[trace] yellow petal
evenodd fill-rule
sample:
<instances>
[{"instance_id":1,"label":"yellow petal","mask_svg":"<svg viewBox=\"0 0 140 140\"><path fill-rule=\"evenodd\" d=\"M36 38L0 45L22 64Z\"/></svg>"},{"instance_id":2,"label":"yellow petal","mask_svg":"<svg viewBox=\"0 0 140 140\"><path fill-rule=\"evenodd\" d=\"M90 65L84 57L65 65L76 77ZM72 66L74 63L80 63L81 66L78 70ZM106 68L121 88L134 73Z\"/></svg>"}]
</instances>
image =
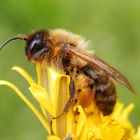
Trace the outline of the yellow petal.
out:
<instances>
[{"instance_id":1,"label":"yellow petal","mask_svg":"<svg viewBox=\"0 0 140 140\"><path fill-rule=\"evenodd\" d=\"M53 67L50 67L46 62L46 61L41 62L43 63L36 63L36 68L38 80L38 84L42 86L44 88L45 88L47 92L51 98L53 103L54 103L54 94L55 82L57 78L59 75L63 75L63 76L65 75L64 71L57 71L59 70Z\"/></svg>"},{"instance_id":2,"label":"yellow petal","mask_svg":"<svg viewBox=\"0 0 140 140\"><path fill-rule=\"evenodd\" d=\"M73 129L74 125L73 124L75 123L74 118L73 109L71 107L67 115L67 129L66 134L68 134L72 133L74 128Z\"/></svg>"},{"instance_id":3,"label":"yellow petal","mask_svg":"<svg viewBox=\"0 0 140 140\"><path fill-rule=\"evenodd\" d=\"M117 102L114 109L113 113L111 114L112 118L113 118L117 120L119 119L122 113L122 112L124 105L121 103Z\"/></svg>"},{"instance_id":4,"label":"yellow petal","mask_svg":"<svg viewBox=\"0 0 140 140\"><path fill-rule=\"evenodd\" d=\"M60 115L62 113L67 102L69 97L68 92L69 94L69 87L68 89L69 85L68 87L69 83L69 77L67 76L59 76L56 81L55 86L55 91L54 89L55 96L54 94L55 98L54 100L55 106L55 116ZM56 126L56 131L55 129L57 136L59 136L60 138L64 138L65 134L66 136L66 131L67 115L65 112L62 116L55 120Z\"/></svg>"},{"instance_id":5,"label":"yellow petal","mask_svg":"<svg viewBox=\"0 0 140 140\"><path fill-rule=\"evenodd\" d=\"M15 66L11 68L13 69L11 70L14 70L18 72L18 73L24 77L29 84L30 85L35 84L35 82L27 72L23 69L19 67Z\"/></svg>"},{"instance_id":6,"label":"yellow petal","mask_svg":"<svg viewBox=\"0 0 140 140\"><path fill-rule=\"evenodd\" d=\"M51 99L48 94L47 94L45 89L42 87L38 85L34 84L32 84L29 89L34 97L39 103L40 105L44 107L45 111L46 110L51 114L53 114L53 106L51 100Z\"/></svg>"},{"instance_id":7,"label":"yellow petal","mask_svg":"<svg viewBox=\"0 0 140 140\"><path fill-rule=\"evenodd\" d=\"M134 104L132 103L130 104L126 107L122 113L121 119L122 123L124 120L127 120L130 113L133 109L134 108Z\"/></svg>"},{"instance_id":8,"label":"yellow petal","mask_svg":"<svg viewBox=\"0 0 140 140\"><path fill-rule=\"evenodd\" d=\"M44 64L37 63L36 66L37 75L38 79L38 85L40 85L46 89L48 94L50 94L50 88L49 90L50 86L53 86L51 85L52 81L51 83L52 79L51 81L51 75L49 73L49 69L46 64L42 63Z\"/></svg>"},{"instance_id":9,"label":"yellow petal","mask_svg":"<svg viewBox=\"0 0 140 140\"><path fill-rule=\"evenodd\" d=\"M53 135L49 136L48 135L47 140L62 140L58 137Z\"/></svg>"},{"instance_id":10,"label":"yellow petal","mask_svg":"<svg viewBox=\"0 0 140 140\"><path fill-rule=\"evenodd\" d=\"M38 81L38 85L42 86L46 91L50 97L53 105L54 101L53 99L54 97L54 92L53 94L54 90L54 78L53 80L54 76L56 78L55 72L54 74L53 71L45 62L40 63L42 64L38 63L37 62L36 66Z\"/></svg>"},{"instance_id":11,"label":"yellow petal","mask_svg":"<svg viewBox=\"0 0 140 140\"><path fill-rule=\"evenodd\" d=\"M4 85L9 87L10 88L15 91L15 92L27 105L34 113L36 116L40 121L49 134L50 134L50 129L49 125L45 119L38 111L34 105L29 101L17 87L11 83L7 81L0 80L0 85Z\"/></svg>"},{"instance_id":12,"label":"yellow petal","mask_svg":"<svg viewBox=\"0 0 140 140\"><path fill-rule=\"evenodd\" d=\"M37 78L38 78L37 82L38 80L38 85L42 84L41 83L41 79L40 75L41 71L40 67L40 63L36 63L35 67L36 65Z\"/></svg>"},{"instance_id":13,"label":"yellow petal","mask_svg":"<svg viewBox=\"0 0 140 140\"><path fill-rule=\"evenodd\" d=\"M137 130L137 132L134 136L134 140L140 140L140 125Z\"/></svg>"},{"instance_id":14,"label":"yellow petal","mask_svg":"<svg viewBox=\"0 0 140 140\"><path fill-rule=\"evenodd\" d=\"M121 125L113 125L110 127L109 128L109 124L103 132L103 136L104 140L121 140L124 134L124 130L122 129Z\"/></svg>"},{"instance_id":15,"label":"yellow petal","mask_svg":"<svg viewBox=\"0 0 140 140\"><path fill-rule=\"evenodd\" d=\"M55 83L55 89L53 91L55 92L53 93L54 99L54 104L55 102L54 106L56 115L60 114L63 110L65 105L66 105L67 101L69 98L69 86L70 80L69 76L60 75L56 78Z\"/></svg>"},{"instance_id":16,"label":"yellow petal","mask_svg":"<svg viewBox=\"0 0 140 140\"><path fill-rule=\"evenodd\" d=\"M86 130L84 128L86 124L86 120L87 122L86 117L86 116L81 106L79 105L76 109L77 113L79 113L78 117L77 115L76 124L77 122L76 130L76 134L75 135L76 139L79 139L80 137L80 140L84 140L86 136L86 132L82 130Z\"/></svg>"}]
</instances>

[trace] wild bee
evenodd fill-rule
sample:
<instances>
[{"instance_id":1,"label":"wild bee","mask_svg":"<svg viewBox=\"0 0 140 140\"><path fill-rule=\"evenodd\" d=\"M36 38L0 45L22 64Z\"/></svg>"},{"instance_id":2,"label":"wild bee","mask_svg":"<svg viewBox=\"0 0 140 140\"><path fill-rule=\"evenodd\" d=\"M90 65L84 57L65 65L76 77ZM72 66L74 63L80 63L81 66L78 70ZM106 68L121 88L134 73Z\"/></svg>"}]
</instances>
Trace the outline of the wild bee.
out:
<instances>
[{"instance_id":1,"label":"wild bee","mask_svg":"<svg viewBox=\"0 0 140 140\"><path fill-rule=\"evenodd\" d=\"M37 31L29 35L18 35L9 39L1 45L0 49L4 47L7 43L13 40L22 39L26 41L25 50L26 58L34 63L40 62L43 65L51 65L59 70L63 70L66 74L70 76L71 80L70 81L69 88L70 98L65 106L64 110L63 110L62 114L66 112L77 97L78 103L84 107L88 107L91 103L94 100L99 109L104 115L108 115L112 113L117 98L117 94L115 86L113 80L117 81L127 88L132 92L135 93L133 88L125 76L124 76L118 71L112 67L107 63L103 60L94 54L89 53L89 43L85 39L80 36L67 31L62 29L57 29L53 30L43 30Z\"/></svg>"}]
</instances>

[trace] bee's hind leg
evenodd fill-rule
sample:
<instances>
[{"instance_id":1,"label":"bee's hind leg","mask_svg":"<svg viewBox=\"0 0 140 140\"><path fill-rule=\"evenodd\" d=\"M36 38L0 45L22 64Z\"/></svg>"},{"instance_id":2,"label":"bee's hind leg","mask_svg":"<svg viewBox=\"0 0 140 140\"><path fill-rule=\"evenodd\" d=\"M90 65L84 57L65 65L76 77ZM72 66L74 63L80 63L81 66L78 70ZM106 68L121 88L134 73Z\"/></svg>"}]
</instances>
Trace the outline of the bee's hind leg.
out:
<instances>
[{"instance_id":1,"label":"bee's hind leg","mask_svg":"<svg viewBox=\"0 0 140 140\"><path fill-rule=\"evenodd\" d=\"M91 70L88 66L84 66L86 67L82 68L82 70L84 73L86 75L90 78L94 80L97 80L98 78L98 76L96 72L92 69Z\"/></svg>"},{"instance_id":2,"label":"bee's hind leg","mask_svg":"<svg viewBox=\"0 0 140 140\"><path fill-rule=\"evenodd\" d=\"M74 80L72 79L70 80L69 89L70 97L65 106L62 113L55 117L52 118L55 119L56 119L60 117L65 113L69 111L69 109L71 106L75 101L76 90Z\"/></svg>"}]
</instances>

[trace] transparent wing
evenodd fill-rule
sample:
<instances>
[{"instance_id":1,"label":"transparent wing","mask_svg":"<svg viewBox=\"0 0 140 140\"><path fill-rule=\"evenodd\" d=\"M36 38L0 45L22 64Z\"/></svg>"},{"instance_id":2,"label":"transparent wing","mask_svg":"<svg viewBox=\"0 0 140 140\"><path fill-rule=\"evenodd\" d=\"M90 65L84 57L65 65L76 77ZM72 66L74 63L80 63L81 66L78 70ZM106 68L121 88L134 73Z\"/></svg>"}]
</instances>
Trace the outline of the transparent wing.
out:
<instances>
[{"instance_id":1,"label":"transparent wing","mask_svg":"<svg viewBox=\"0 0 140 140\"><path fill-rule=\"evenodd\" d=\"M131 92L135 93L135 92L132 86L124 75L123 75L117 70L111 66L103 60L95 55L92 56L92 55L85 53L85 52L80 50L75 47L68 47L68 53L70 53L77 56L78 57L83 60L87 62L88 64L89 65L94 69L97 71L99 70L103 70L104 71L112 78L123 85L124 86L128 88Z\"/></svg>"}]
</instances>

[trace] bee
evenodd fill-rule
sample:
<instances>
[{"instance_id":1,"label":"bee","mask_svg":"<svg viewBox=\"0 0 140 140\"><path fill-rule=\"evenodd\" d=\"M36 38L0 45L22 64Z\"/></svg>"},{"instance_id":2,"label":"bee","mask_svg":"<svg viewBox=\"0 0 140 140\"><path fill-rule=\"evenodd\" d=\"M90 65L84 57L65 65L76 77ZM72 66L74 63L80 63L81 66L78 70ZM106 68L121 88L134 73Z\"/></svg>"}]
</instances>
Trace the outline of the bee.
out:
<instances>
[{"instance_id":1,"label":"bee","mask_svg":"<svg viewBox=\"0 0 140 140\"><path fill-rule=\"evenodd\" d=\"M94 54L89 53L89 43L82 37L62 29L57 29L53 30L40 30L28 35L18 35L11 38L2 44L0 48L1 49L8 43L13 40L20 39L26 41L25 49L25 53L28 60L34 63L40 62L43 65L49 65L54 67L59 70L63 70L66 74L70 76L70 80L69 89L70 97L65 106L62 114L68 111L72 103L76 100L83 107L88 107L91 103L94 100L99 110L105 115L110 115L113 111L113 109L116 103L117 98L117 94L116 89L114 84L114 80L118 82L127 88L132 92L135 93L134 89L125 76L123 75L117 70L111 66L106 62Z\"/></svg>"}]
</instances>

